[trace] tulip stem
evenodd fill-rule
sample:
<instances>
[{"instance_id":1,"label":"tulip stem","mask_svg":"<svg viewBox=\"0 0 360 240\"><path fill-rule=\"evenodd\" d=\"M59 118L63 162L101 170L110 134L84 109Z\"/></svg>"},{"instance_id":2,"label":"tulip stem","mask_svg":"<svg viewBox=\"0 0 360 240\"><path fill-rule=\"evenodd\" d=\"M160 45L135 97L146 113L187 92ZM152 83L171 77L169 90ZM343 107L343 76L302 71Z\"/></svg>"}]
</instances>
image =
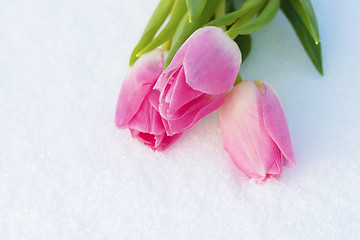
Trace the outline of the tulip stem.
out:
<instances>
[{"instance_id":1,"label":"tulip stem","mask_svg":"<svg viewBox=\"0 0 360 240\"><path fill-rule=\"evenodd\" d=\"M238 35L236 34L234 34L228 31L224 32L232 39L234 40Z\"/></svg>"},{"instance_id":2,"label":"tulip stem","mask_svg":"<svg viewBox=\"0 0 360 240\"><path fill-rule=\"evenodd\" d=\"M165 42L162 46L162 49L168 51L170 50L171 46L172 39L169 39L169 40Z\"/></svg>"},{"instance_id":3,"label":"tulip stem","mask_svg":"<svg viewBox=\"0 0 360 240\"><path fill-rule=\"evenodd\" d=\"M226 11L226 0L221 0L220 4L218 6L215 11L215 19L219 18L225 15ZM225 26L221 26L221 28L225 31L226 31L226 27Z\"/></svg>"},{"instance_id":4,"label":"tulip stem","mask_svg":"<svg viewBox=\"0 0 360 240\"><path fill-rule=\"evenodd\" d=\"M142 35L139 42L137 44L131 55L129 63L129 66L132 66L138 58L136 55L151 42L159 29L168 16L173 5L174 1L175 0L161 0L157 7L153 13Z\"/></svg>"},{"instance_id":5,"label":"tulip stem","mask_svg":"<svg viewBox=\"0 0 360 240\"><path fill-rule=\"evenodd\" d=\"M242 82L242 78L241 78L240 74L238 74L235 81L234 86L235 86L240 83Z\"/></svg>"}]
</instances>

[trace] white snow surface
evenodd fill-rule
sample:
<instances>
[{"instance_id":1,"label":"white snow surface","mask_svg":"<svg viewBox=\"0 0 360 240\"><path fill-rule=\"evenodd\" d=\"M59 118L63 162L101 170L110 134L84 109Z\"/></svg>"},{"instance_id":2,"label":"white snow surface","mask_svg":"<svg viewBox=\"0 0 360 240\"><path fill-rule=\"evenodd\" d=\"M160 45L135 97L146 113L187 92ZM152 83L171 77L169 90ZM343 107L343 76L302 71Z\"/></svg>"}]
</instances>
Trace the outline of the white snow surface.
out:
<instances>
[{"instance_id":1,"label":"white snow surface","mask_svg":"<svg viewBox=\"0 0 360 240\"><path fill-rule=\"evenodd\" d=\"M0 239L277 239L360 239L360 85L359 62L360 50L359 15L360 3L356 1L312 0L318 19L323 50L324 78L317 73L284 15L280 12L268 26L253 35L253 50L240 69L243 79L268 81L276 90L282 101L287 117L297 161L297 168L285 168L279 181L272 180L260 185L250 180L234 166L230 158L223 149L217 111L202 120L192 129L184 133L181 139L165 152L155 152L130 137L129 131L117 129L114 124L114 114L118 93L128 68L128 59L158 1L154 0L129 1L99 0L1 0L0 6Z\"/></svg>"}]
</instances>

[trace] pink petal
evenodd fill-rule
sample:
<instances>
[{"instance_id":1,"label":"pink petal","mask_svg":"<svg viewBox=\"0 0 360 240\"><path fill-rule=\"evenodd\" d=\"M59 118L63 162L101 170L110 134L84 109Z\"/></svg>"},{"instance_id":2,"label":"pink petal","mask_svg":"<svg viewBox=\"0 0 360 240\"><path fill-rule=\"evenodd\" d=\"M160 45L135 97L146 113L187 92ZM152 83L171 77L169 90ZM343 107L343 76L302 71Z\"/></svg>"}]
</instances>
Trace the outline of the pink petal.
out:
<instances>
[{"instance_id":1,"label":"pink petal","mask_svg":"<svg viewBox=\"0 0 360 240\"><path fill-rule=\"evenodd\" d=\"M139 58L136 62L130 69L123 83L118 99L115 116L115 122L118 127L124 127L129 120L133 117L140 107L145 97L152 89L160 74L161 74L164 63L164 60L167 53L163 51L159 50L155 50L151 52L146 54L145 54Z\"/></svg>"},{"instance_id":2,"label":"pink petal","mask_svg":"<svg viewBox=\"0 0 360 240\"><path fill-rule=\"evenodd\" d=\"M205 27L198 30L190 37L192 40L187 50L183 60L183 64L186 77L186 82L195 90L210 94L219 94L224 93L230 90L234 83L240 67L241 59L241 54L237 45L221 28L213 27Z\"/></svg>"},{"instance_id":3,"label":"pink petal","mask_svg":"<svg viewBox=\"0 0 360 240\"><path fill-rule=\"evenodd\" d=\"M182 134L182 133L174 135L175 136L168 136L164 133L160 135L156 135L144 132L141 132L137 130L131 129L130 130L132 137L151 147L153 151L154 150L163 151L170 147Z\"/></svg>"},{"instance_id":4,"label":"pink petal","mask_svg":"<svg viewBox=\"0 0 360 240\"><path fill-rule=\"evenodd\" d=\"M263 98L263 109L264 125L272 139L277 145L281 152L284 156L284 165L288 167L295 167L296 165L292 144L289 131L285 114L280 100L275 91L271 86L264 82L260 81L265 87L265 92Z\"/></svg>"},{"instance_id":5,"label":"pink petal","mask_svg":"<svg viewBox=\"0 0 360 240\"><path fill-rule=\"evenodd\" d=\"M153 148L154 151L155 149L155 135L149 133L145 133L134 129L129 129L133 138L137 139L147 145Z\"/></svg>"},{"instance_id":6,"label":"pink petal","mask_svg":"<svg viewBox=\"0 0 360 240\"><path fill-rule=\"evenodd\" d=\"M135 129L141 132L146 132L151 134L158 135L163 134L165 131L162 121L162 119L160 115L155 108L152 107L147 98L145 98L138 111L134 116L126 125L126 127L133 129Z\"/></svg>"},{"instance_id":7,"label":"pink petal","mask_svg":"<svg viewBox=\"0 0 360 240\"><path fill-rule=\"evenodd\" d=\"M270 169L273 170L273 165L275 160L281 157L277 146L267 132L263 123L262 93L258 87L251 81L244 81L235 87L227 96L224 104L220 110L220 124L222 132L224 148L228 153L237 167L250 177L258 179L265 179Z\"/></svg>"},{"instance_id":8,"label":"pink petal","mask_svg":"<svg viewBox=\"0 0 360 240\"><path fill-rule=\"evenodd\" d=\"M182 132L189 129L197 123L201 119L214 111L220 107L223 103L225 94L215 95L203 94L203 95L191 101L180 108L177 112L172 118L168 119L168 126L165 126L168 135L173 135L173 134Z\"/></svg>"},{"instance_id":9,"label":"pink petal","mask_svg":"<svg viewBox=\"0 0 360 240\"><path fill-rule=\"evenodd\" d=\"M173 90L173 86L179 72L181 68L180 67L177 71L173 71L172 75L165 77L164 72L161 75L158 80L156 85L154 86L154 90L156 90L160 92L158 101L159 101L158 109L162 117L166 118L167 115L167 111L169 107L169 101L168 99L170 95L171 97L171 93Z\"/></svg>"},{"instance_id":10,"label":"pink petal","mask_svg":"<svg viewBox=\"0 0 360 240\"><path fill-rule=\"evenodd\" d=\"M156 136L156 143L154 151L155 150L163 151L165 150L173 144L182 134L183 133L176 134L172 136L167 136L165 132L161 137L162 138L158 138L161 136Z\"/></svg>"},{"instance_id":11,"label":"pink petal","mask_svg":"<svg viewBox=\"0 0 360 240\"><path fill-rule=\"evenodd\" d=\"M169 102L168 109L166 115L167 118L173 119L176 114L178 110L186 104L202 95L203 95L203 93L192 89L186 82L183 68L181 68L174 83L171 87L172 87L172 91L166 95L170 95L165 97L169 97Z\"/></svg>"},{"instance_id":12,"label":"pink petal","mask_svg":"<svg viewBox=\"0 0 360 240\"><path fill-rule=\"evenodd\" d=\"M160 92L155 90L152 90L147 96L147 97L149 101L149 102L153 108L155 108L158 112L159 110L159 100Z\"/></svg>"},{"instance_id":13,"label":"pink petal","mask_svg":"<svg viewBox=\"0 0 360 240\"><path fill-rule=\"evenodd\" d=\"M279 179L281 175L283 167L283 160L282 155L280 151L281 150L277 150L279 151L278 156L277 160L276 158L272 166L268 171L266 178L266 179L271 178Z\"/></svg>"},{"instance_id":14,"label":"pink petal","mask_svg":"<svg viewBox=\"0 0 360 240\"><path fill-rule=\"evenodd\" d=\"M169 76L174 74L174 70L177 71L183 64L184 58L188 50L188 49L193 42L197 41L197 37L202 33L201 29L199 29L193 33L183 44L178 50L174 56L172 60L168 66L163 72L164 78L169 78ZM163 88L164 86L162 82L160 80L160 82L156 84L159 88Z\"/></svg>"},{"instance_id":15,"label":"pink petal","mask_svg":"<svg viewBox=\"0 0 360 240\"><path fill-rule=\"evenodd\" d=\"M131 120L129 120L125 127L129 128L132 136L145 144L149 146L154 150L162 151L167 149L171 145L181 136L181 133L170 136L166 135L165 126L169 126L166 120L162 118L157 110L150 102L151 102L148 97L155 98L158 92L154 90L150 92L149 96L145 98L138 111Z\"/></svg>"},{"instance_id":16,"label":"pink petal","mask_svg":"<svg viewBox=\"0 0 360 240\"><path fill-rule=\"evenodd\" d=\"M171 78L174 77L174 73L176 75L180 68L182 67L185 54L186 54L187 50L194 40L194 36L195 37L199 34L197 30L188 38L178 50L174 56L172 60L165 70L163 71L158 80L154 88L155 89L161 92L163 91Z\"/></svg>"}]
</instances>

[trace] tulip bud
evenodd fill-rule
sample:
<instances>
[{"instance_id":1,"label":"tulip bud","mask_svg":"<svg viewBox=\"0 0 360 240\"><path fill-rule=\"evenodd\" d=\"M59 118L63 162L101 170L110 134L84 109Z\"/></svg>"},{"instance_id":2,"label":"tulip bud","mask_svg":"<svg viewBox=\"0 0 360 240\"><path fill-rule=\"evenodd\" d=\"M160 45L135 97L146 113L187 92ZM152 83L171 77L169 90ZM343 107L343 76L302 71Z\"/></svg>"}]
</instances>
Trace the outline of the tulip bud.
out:
<instances>
[{"instance_id":1,"label":"tulip bud","mask_svg":"<svg viewBox=\"0 0 360 240\"><path fill-rule=\"evenodd\" d=\"M168 67L164 70L154 88L160 92L159 104L159 111L162 117L168 120L169 125L166 130L169 135L182 132L190 128L202 118L219 108L223 104L225 95L232 87L238 73L241 61L241 53L236 43L228 36L224 32L221 28L213 27L205 27L193 33L177 52Z\"/></svg>"},{"instance_id":2,"label":"tulip bud","mask_svg":"<svg viewBox=\"0 0 360 240\"><path fill-rule=\"evenodd\" d=\"M223 139L223 144L224 148L229 154L235 165L249 177L258 180L265 180L271 177L278 179L281 174L283 165L289 167L295 167L295 160L290 136L284 111L281 103L276 93L272 87L266 83L261 81L244 81L236 86L226 97L224 105L220 108L220 123Z\"/></svg>"},{"instance_id":3,"label":"tulip bud","mask_svg":"<svg viewBox=\"0 0 360 240\"><path fill-rule=\"evenodd\" d=\"M115 120L116 126L120 128L127 128L131 131L132 137L137 139L149 146L154 150L164 150L170 146L181 134L170 136L166 134L165 126L168 125L167 121L161 117L158 111L158 103L159 95L157 91L153 90L155 84L162 71L167 52L158 49L141 56L130 69L124 81L119 95L116 109Z\"/></svg>"}]
</instances>

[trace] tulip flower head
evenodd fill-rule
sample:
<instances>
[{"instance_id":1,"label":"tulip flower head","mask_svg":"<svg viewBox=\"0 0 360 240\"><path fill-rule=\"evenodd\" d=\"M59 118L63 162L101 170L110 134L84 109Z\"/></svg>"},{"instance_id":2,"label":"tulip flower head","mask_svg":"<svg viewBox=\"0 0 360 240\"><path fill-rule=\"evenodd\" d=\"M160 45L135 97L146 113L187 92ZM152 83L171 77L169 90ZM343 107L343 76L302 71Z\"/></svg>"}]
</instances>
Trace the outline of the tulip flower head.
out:
<instances>
[{"instance_id":1,"label":"tulip flower head","mask_svg":"<svg viewBox=\"0 0 360 240\"><path fill-rule=\"evenodd\" d=\"M165 126L168 124L166 120L161 117L158 111L158 103L159 95L157 91L153 90L155 84L162 71L167 52L157 49L140 57L130 69L124 81L119 95L116 109L115 120L116 126L120 128L127 128L130 130L132 137L137 139L149 146L154 150L164 150L170 146L181 134L170 136L166 135Z\"/></svg>"},{"instance_id":2,"label":"tulip flower head","mask_svg":"<svg viewBox=\"0 0 360 240\"><path fill-rule=\"evenodd\" d=\"M186 41L177 52L169 65L160 76L154 88L160 92L159 101L159 111L162 117L168 120L167 133L171 135L182 132L190 128L202 118L219 108L223 104L226 92L230 90L234 83L240 67L241 59L241 53L236 43L228 36L224 32L221 28L213 27L205 27L194 32Z\"/></svg>"},{"instance_id":3,"label":"tulip flower head","mask_svg":"<svg viewBox=\"0 0 360 240\"><path fill-rule=\"evenodd\" d=\"M289 167L295 167L295 160L290 136L284 111L281 103L274 89L267 83L260 81L244 81L237 85L227 96L224 104L220 110L220 122L223 139L224 148L229 154L235 165L249 177L260 181L265 180L271 177L279 178L281 174L283 165Z\"/></svg>"}]
</instances>

